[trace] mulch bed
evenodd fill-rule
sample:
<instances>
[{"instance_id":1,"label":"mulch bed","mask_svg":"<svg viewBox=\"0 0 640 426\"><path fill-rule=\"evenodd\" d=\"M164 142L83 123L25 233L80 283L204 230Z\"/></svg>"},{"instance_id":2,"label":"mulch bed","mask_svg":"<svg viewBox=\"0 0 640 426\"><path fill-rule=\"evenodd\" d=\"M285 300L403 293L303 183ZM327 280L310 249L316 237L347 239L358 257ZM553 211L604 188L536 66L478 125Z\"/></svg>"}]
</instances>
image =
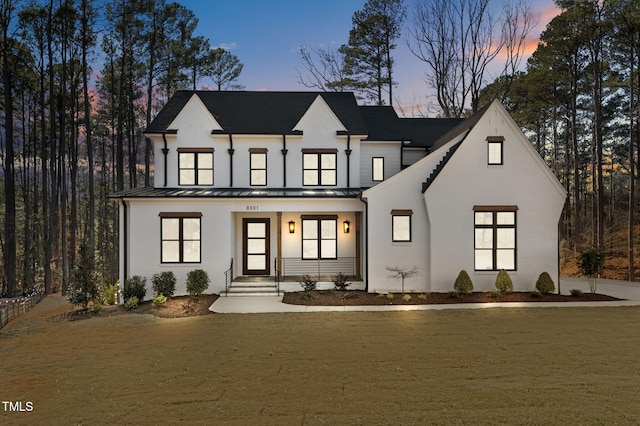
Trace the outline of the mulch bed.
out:
<instances>
[{"instance_id":1,"label":"mulch bed","mask_svg":"<svg viewBox=\"0 0 640 426\"><path fill-rule=\"evenodd\" d=\"M320 290L316 291L285 293L283 302L295 305L330 306L379 305L405 305L438 304L483 303L508 302L576 302L609 301L620 300L610 296L599 294L585 293L579 296L549 294L536 297L526 292L514 292L496 297L490 292L475 292L468 295L461 295L452 298L449 293L425 293L421 294L407 293L410 298L403 298L402 293L391 293L392 296L385 294L368 293L360 290L351 291Z\"/></svg>"},{"instance_id":2,"label":"mulch bed","mask_svg":"<svg viewBox=\"0 0 640 426\"><path fill-rule=\"evenodd\" d=\"M178 318L204 315L212 313L209 308L219 296L214 294L206 295L206 294L194 299L189 296L176 296L168 299L164 306L159 308L154 307L150 301L142 302L136 309L128 310L122 305L118 305L104 306L100 312L96 314L89 312L88 310L78 309L55 316L49 319L54 322L63 321L73 321L97 317L106 317L133 313L134 314L150 314L164 318Z\"/></svg>"}]
</instances>

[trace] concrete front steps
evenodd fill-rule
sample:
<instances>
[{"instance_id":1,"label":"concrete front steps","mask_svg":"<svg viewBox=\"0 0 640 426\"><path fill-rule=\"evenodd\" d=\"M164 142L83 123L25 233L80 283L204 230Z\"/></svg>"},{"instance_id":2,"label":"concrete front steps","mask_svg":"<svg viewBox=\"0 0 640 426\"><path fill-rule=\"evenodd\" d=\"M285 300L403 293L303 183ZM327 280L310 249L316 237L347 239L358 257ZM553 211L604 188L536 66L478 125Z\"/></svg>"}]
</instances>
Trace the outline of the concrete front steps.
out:
<instances>
[{"instance_id":1,"label":"concrete front steps","mask_svg":"<svg viewBox=\"0 0 640 426\"><path fill-rule=\"evenodd\" d=\"M246 281L242 280L236 281L234 280L231 284L227 293L226 296L277 296L277 285L271 280L267 281L257 280Z\"/></svg>"}]
</instances>

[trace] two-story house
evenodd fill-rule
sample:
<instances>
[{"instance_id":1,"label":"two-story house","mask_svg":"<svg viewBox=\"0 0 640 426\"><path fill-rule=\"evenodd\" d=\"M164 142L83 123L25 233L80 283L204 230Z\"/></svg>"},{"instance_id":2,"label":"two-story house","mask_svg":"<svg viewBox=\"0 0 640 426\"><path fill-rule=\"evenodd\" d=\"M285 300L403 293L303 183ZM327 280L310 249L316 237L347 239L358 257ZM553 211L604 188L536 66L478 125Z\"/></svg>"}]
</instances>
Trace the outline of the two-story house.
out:
<instances>
[{"instance_id":1,"label":"two-story house","mask_svg":"<svg viewBox=\"0 0 640 426\"><path fill-rule=\"evenodd\" d=\"M252 291L298 290L300 277L307 273L327 283L339 271L351 277L355 287L376 291L395 291L397 284L387 278L386 266L413 265L423 272L409 287L421 291L449 291L460 268L469 270L482 281L487 272L505 268L529 282L534 271L557 273L557 223L565 195L564 190L500 104L496 102L468 120L399 119L391 107L359 107L353 93L182 91L173 96L144 133L154 142L154 188L138 188L111 194L120 204L120 282L134 275L149 277L167 269L177 274L177 295L186 293L186 274L193 269L204 269L212 280L209 291L217 293ZM532 189L543 196L538 207L530 208L528 199Z\"/></svg>"}]
</instances>

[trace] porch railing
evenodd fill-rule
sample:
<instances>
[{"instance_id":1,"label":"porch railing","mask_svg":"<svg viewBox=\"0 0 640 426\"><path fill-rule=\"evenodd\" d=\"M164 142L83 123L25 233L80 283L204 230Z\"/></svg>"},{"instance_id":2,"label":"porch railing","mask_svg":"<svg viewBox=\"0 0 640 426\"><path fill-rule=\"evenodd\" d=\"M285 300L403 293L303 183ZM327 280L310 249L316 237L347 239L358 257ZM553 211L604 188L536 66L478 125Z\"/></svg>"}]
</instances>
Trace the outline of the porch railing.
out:
<instances>
[{"instance_id":1,"label":"porch railing","mask_svg":"<svg viewBox=\"0 0 640 426\"><path fill-rule=\"evenodd\" d=\"M229 289L231 285L233 277L233 258L231 258L230 263L230 267L224 272L225 278L225 295L228 295Z\"/></svg>"},{"instance_id":2,"label":"porch railing","mask_svg":"<svg viewBox=\"0 0 640 426\"><path fill-rule=\"evenodd\" d=\"M356 257L340 257L336 259L330 259L308 260L297 258L282 258L282 266L281 275L284 277L299 277L308 274L321 278L327 279L341 272L346 275L352 277L356 275Z\"/></svg>"},{"instance_id":3,"label":"porch railing","mask_svg":"<svg viewBox=\"0 0 640 426\"><path fill-rule=\"evenodd\" d=\"M278 268L278 257L274 258L274 266L275 278L275 282L277 294L279 297L280 291L280 272Z\"/></svg>"}]
</instances>

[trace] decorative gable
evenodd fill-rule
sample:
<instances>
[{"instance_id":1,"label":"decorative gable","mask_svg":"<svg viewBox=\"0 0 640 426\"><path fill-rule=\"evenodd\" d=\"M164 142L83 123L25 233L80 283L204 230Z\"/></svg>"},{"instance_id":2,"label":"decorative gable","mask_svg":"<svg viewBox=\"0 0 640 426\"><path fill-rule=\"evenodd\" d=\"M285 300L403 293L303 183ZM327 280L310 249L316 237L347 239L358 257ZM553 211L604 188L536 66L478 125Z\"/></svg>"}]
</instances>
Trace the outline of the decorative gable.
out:
<instances>
[{"instance_id":1,"label":"decorative gable","mask_svg":"<svg viewBox=\"0 0 640 426\"><path fill-rule=\"evenodd\" d=\"M292 130L298 131L302 131L306 134L309 133L324 134L329 133L335 136L339 132L346 132L347 128L338 118L321 95L318 95L299 121Z\"/></svg>"},{"instance_id":2,"label":"decorative gable","mask_svg":"<svg viewBox=\"0 0 640 426\"><path fill-rule=\"evenodd\" d=\"M181 135L187 133L194 134L190 136L200 136L205 135L209 136L213 130L224 130L211 114L200 98L197 94L193 94L168 127L171 129L178 129Z\"/></svg>"}]
</instances>

